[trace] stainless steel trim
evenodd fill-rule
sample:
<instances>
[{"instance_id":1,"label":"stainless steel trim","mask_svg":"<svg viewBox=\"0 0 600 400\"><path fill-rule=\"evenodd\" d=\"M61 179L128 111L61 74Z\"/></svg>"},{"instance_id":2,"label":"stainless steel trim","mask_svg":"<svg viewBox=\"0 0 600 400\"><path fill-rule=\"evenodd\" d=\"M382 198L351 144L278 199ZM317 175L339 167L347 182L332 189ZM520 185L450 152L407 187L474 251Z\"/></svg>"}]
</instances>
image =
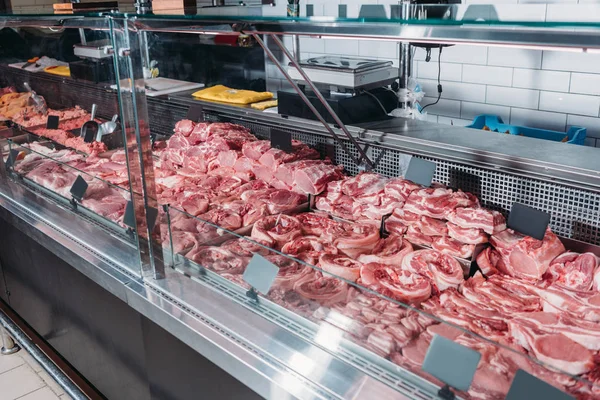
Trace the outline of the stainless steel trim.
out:
<instances>
[{"instance_id":1,"label":"stainless steel trim","mask_svg":"<svg viewBox=\"0 0 600 400\"><path fill-rule=\"evenodd\" d=\"M4 312L0 310L0 330L7 330L17 343L28 352L42 367L61 388L72 398L76 400L87 400L88 398L33 342L9 318Z\"/></svg>"}]
</instances>

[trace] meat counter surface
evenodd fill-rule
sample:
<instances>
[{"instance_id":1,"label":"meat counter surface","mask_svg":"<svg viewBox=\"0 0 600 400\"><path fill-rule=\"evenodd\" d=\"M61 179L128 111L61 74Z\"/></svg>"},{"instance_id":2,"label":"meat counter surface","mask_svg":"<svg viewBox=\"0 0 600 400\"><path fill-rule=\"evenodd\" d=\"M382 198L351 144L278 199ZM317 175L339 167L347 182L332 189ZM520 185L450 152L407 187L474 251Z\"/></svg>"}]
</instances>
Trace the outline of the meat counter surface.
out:
<instances>
[{"instance_id":1,"label":"meat counter surface","mask_svg":"<svg viewBox=\"0 0 600 400\"><path fill-rule=\"evenodd\" d=\"M177 123L174 135L155 149L159 200L170 205L176 216L169 225L161 215L163 246L173 239L173 250L243 286L241 276L252 254L261 253L280 268L280 274L267 298L310 319L320 321L332 312L354 320L350 326L340 325L349 339L421 376L420 366L433 334L442 334L488 355L480 367L468 395L477 398L503 398L517 369L521 368L583 399L592 388L545 368L518 354L526 354L551 366L594 382L598 369L595 359L600 336L599 271L595 255L561 255L566 249L550 230L542 242L507 229L501 213L483 208L475 196L438 185L426 189L401 178L390 179L370 172L349 177L305 144L296 141L290 154L270 147L269 142L256 139L247 129L233 124L181 122ZM92 166L80 165L84 170L107 179L124 169L124 153L120 152ZM475 244L492 243L476 258L482 272L465 280L461 266L454 257L469 257ZM223 230L206 224L205 220L229 231L251 225L250 239L231 239L219 246L204 245L207 241L223 234ZM320 211L294 215L279 215L306 200L306 194L318 195L315 204ZM469 331L514 349L515 353L472 338ZM574 358L547 343L573 348ZM418 307L423 313L404 309L399 302ZM432 315L457 326L440 325ZM428 246L432 249L414 250L413 245ZM384 236L379 235L383 219L385 228ZM491 388L485 382L491 379L497 383ZM354 221L333 220L331 215ZM290 258L272 252L288 254Z\"/></svg>"}]
</instances>

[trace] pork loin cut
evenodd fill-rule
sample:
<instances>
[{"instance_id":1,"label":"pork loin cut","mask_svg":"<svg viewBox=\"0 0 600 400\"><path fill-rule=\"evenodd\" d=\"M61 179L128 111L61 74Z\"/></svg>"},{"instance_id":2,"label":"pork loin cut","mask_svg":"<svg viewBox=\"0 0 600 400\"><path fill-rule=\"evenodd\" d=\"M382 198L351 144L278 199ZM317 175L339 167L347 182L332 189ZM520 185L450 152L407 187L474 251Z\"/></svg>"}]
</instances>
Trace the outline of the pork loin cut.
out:
<instances>
[{"instance_id":1,"label":"pork loin cut","mask_svg":"<svg viewBox=\"0 0 600 400\"><path fill-rule=\"evenodd\" d=\"M431 280L439 292L451 287L457 288L460 284L464 282L464 272L459 262L452 257L435 250L418 250L407 255L402 262L402 269L410 272L414 274L419 274Z\"/></svg>"},{"instance_id":2,"label":"pork loin cut","mask_svg":"<svg viewBox=\"0 0 600 400\"><path fill-rule=\"evenodd\" d=\"M486 276L490 276L498 273L497 266L501 259L501 255L495 250L491 247L487 247L478 254L476 261L482 273Z\"/></svg>"},{"instance_id":3,"label":"pork loin cut","mask_svg":"<svg viewBox=\"0 0 600 400\"><path fill-rule=\"evenodd\" d=\"M318 266L327 272L335 276L354 282L360 277L360 268L362 267L362 263L342 255L330 254L324 254L319 258L319 262Z\"/></svg>"},{"instance_id":4,"label":"pork loin cut","mask_svg":"<svg viewBox=\"0 0 600 400\"><path fill-rule=\"evenodd\" d=\"M383 191L388 179L376 173L370 172L363 172L355 176L345 179L342 183L341 189L344 194L356 198L377 195Z\"/></svg>"},{"instance_id":5,"label":"pork loin cut","mask_svg":"<svg viewBox=\"0 0 600 400\"><path fill-rule=\"evenodd\" d=\"M593 353L583 346L560 333L545 333L537 329L528 327L511 320L508 323L510 333L517 343L527 349L539 360L561 371L574 375L579 375L589 371L594 367L593 357Z\"/></svg>"},{"instance_id":6,"label":"pork loin cut","mask_svg":"<svg viewBox=\"0 0 600 400\"><path fill-rule=\"evenodd\" d=\"M382 264L394 265L399 266L406 255L413 251L413 247L407 240L403 240L401 236L395 235L391 235L387 238L381 239L370 254L363 254L358 257L358 261L365 263L370 263L374 262Z\"/></svg>"},{"instance_id":7,"label":"pork loin cut","mask_svg":"<svg viewBox=\"0 0 600 400\"><path fill-rule=\"evenodd\" d=\"M475 245L462 243L459 241L451 238L447 236L440 236L433 239L432 244L433 249L437 250L445 254L465 259L470 259L475 249Z\"/></svg>"},{"instance_id":8,"label":"pork loin cut","mask_svg":"<svg viewBox=\"0 0 600 400\"><path fill-rule=\"evenodd\" d=\"M543 240L538 240L531 237L521 235L512 230L507 229L495 235L491 236L490 241L502 257L501 264L499 268L510 275L526 279L539 280L549 268L551 261L559 255L565 252L565 247L556 235L548 228L546 232Z\"/></svg>"},{"instance_id":9,"label":"pork loin cut","mask_svg":"<svg viewBox=\"0 0 600 400\"><path fill-rule=\"evenodd\" d=\"M307 194L317 195L324 190L328 182L341 178L341 172L340 168L333 165L322 162L317 164L302 166L296 169L294 173L294 184L303 192Z\"/></svg>"},{"instance_id":10,"label":"pork loin cut","mask_svg":"<svg viewBox=\"0 0 600 400\"><path fill-rule=\"evenodd\" d=\"M559 286L578 291L589 291L593 286L594 273L598 266L598 259L594 253L585 253L581 254L572 252L567 252L554 259L551 263L549 268L544 277L547 281L552 282Z\"/></svg>"},{"instance_id":11,"label":"pork loin cut","mask_svg":"<svg viewBox=\"0 0 600 400\"><path fill-rule=\"evenodd\" d=\"M463 228L449 221L447 224L448 231L448 235L452 238L457 240L460 242L474 245L488 242L488 236L482 229L472 228Z\"/></svg>"},{"instance_id":12,"label":"pork loin cut","mask_svg":"<svg viewBox=\"0 0 600 400\"><path fill-rule=\"evenodd\" d=\"M389 265L374 263L370 263L363 266L360 271L360 283L370 289L378 292L384 295L402 302L412 304L419 303L429 298L432 292L431 285L428 279L408 271L404 271Z\"/></svg>"},{"instance_id":13,"label":"pork loin cut","mask_svg":"<svg viewBox=\"0 0 600 400\"><path fill-rule=\"evenodd\" d=\"M457 208L447 216L447 220L463 228L470 228L481 229L490 235L498 233L506 229L506 222L504 216L497 211L485 209L486 208Z\"/></svg>"},{"instance_id":14,"label":"pork loin cut","mask_svg":"<svg viewBox=\"0 0 600 400\"><path fill-rule=\"evenodd\" d=\"M349 301L353 291L349 289L348 284L339 279L319 276L318 274L314 274L312 279L302 279L294 285L294 290L304 298L315 301L324 306L330 306L339 303L343 303Z\"/></svg>"},{"instance_id":15,"label":"pork loin cut","mask_svg":"<svg viewBox=\"0 0 600 400\"><path fill-rule=\"evenodd\" d=\"M275 246L279 249L288 242L301 235L301 231L300 222L294 217L286 215L261 217L261 219L255 222L251 234L252 238L263 240L271 246Z\"/></svg>"},{"instance_id":16,"label":"pork loin cut","mask_svg":"<svg viewBox=\"0 0 600 400\"><path fill-rule=\"evenodd\" d=\"M455 209L459 204L459 198L455 197L451 189L435 188L426 188L411 192L404 206L404 210L420 215L422 215L438 219L445 219L451 211Z\"/></svg>"},{"instance_id":17,"label":"pork loin cut","mask_svg":"<svg viewBox=\"0 0 600 400\"><path fill-rule=\"evenodd\" d=\"M394 197L403 201L407 200L411 192L422 188L421 186L411 181L407 180L403 178L396 178L385 183L384 191L386 195Z\"/></svg>"}]
</instances>

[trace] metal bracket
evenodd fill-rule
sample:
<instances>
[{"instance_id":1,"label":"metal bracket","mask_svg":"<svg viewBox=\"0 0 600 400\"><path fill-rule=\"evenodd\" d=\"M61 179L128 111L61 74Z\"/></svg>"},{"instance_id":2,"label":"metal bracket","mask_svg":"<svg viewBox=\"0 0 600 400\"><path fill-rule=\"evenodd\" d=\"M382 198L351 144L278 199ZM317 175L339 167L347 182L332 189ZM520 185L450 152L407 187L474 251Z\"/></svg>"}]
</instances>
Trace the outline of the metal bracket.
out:
<instances>
[{"instance_id":1,"label":"metal bracket","mask_svg":"<svg viewBox=\"0 0 600 400\"><path fill-rule=\"evenodd\" d=\"M294 80L290 76L258 34L252 33L254 38L264 50L273 63L275 64L307 106L352 160L359 166L364 162L367 170L373 169L374 165L367 155L365 151L352 135L344 124L302 68L299 63L276 35L272 34L268 35L285 55L302 76L303 79L315 94L323 106L334 120L336 124L343 132L347 138L355 147L360 154L359 158L355 157L348 149L339 136L312 103Z\"/></svg>"},{"instance_id":2,"label":"metal bracket","mask_svg":"<svg viewBox=\"0 0 600 400\"><path fill-rule=\"evenodd\" d=\"M246 292L246 296L257 302L259 301L258 293L257 292L254 287L252 287Z\"/></svg>"}]
</instances>

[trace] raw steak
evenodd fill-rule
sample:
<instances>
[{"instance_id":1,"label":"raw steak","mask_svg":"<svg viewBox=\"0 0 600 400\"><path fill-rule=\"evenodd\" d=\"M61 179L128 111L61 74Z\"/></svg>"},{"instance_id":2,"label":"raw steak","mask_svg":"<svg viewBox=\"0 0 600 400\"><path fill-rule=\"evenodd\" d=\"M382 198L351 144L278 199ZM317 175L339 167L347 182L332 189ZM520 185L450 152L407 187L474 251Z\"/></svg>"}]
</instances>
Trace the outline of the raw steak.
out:
<instances>
[{"instance_id":1,"label":"raw steak","mask_svg":"<svg viewBox=\"0 0 600 400\"><path fill-rule=\"evenodd\" d=\"M412 273L421 275L431 280L437 291L441 291L451 287L457 288L460 284L464 282L464 272L459 262L452 257L435 250L418 250L407 255L402 262L402 269Z\"/></svg>"},{"instance_id":2,"label":"raw steak","mask_svg":"<svg viewBox=\"0 0 600 400\"><path fill-rule=\"evenodd\" d=\"M488 242L488 236L483 230L475 228L463 228L449 221L447 224L448 231L448 235L452 238L457 240L460 242L474 245Z\"/></svg>"},{"instance_id":3,"label":"raw steak","mask_svg":"<svg viewBox=\"0 0 600 400\"><path fill-rule=\"evenodd\" d=\"M342 255L328 254L324 254L319 258L319 262L318 266L335 277L343 278L354 283L359 278L362 265L362 263Z\"/></svg>"},{"instance_id":4,"label":"raw steak","mask_svg":"<svg viewBox=\"0 0 600 400\"><path fill-rule=\"evenodd\" d=\"M370 254L363 254L358 257L358 261L365 263L371 263L373 262L383 264L394 265L399 266L406 255L414 250L412 246L408 241L403 240L401 236L391 235L385 239L381 239Z\"/></svg>"},{"instance_id":5,"label":"raw steak","mask_svg":"<svg viewBox=\"0 0 600 400\"><path fill-rule=\"evenodd\" d=\"M432 248L441 252L452 256L461 258L466 259L470 259L473 254L476 245L470 244L464 244L459 241L446 236L435 237L432 243Z\"/></svg>"},{"instance_id":6,"label":"raw steak","mask_svg":"<svg viewBox=\"0 0 600 400\"><path fill-rule=\"evenodd\" d=\"M549 268L544 277L547 280L565 288L578 291L587 291L591 290L593 283L594 273L598 266L598 259L594 253L585 253L581 254L572 252L567 252L554 259L551 263Z\"/></svg>"},{"instance_id":7,"label":"raw steak","mask_svg":"<svg viewBox=\"0 0 600 400\"><path fill-rule=\"evenodd\" d=\"M545 333L537 329L525 326L510 320L508 323L510 334L519 344L527 349L539 360L562 371L575 375L583 374L591 370L594 366L593 353L578 343L559 333Z\"/></svg>"},{"instance_id":8,"label":"raw steak","mask_svg":"<svg viewBox=\"0 0 600 400\"><path fill-rule=\"evenodd\" d=\"M501 264L499 264L499 269L513 276L527 279L540 280L549 267L551 261L559 255L565 252L565 247L554 233L548 228L543 240L539 240L519 234L509 229L507 229L495 235L491 236L490 241L502 257Z\"/></svg>"},{"instance_id":9,"label":"raw steak","mask_svg":"<svg viewBox=\"0 0 600 400\"><path fill-rule=\"evenodd\" d=\"M429 280L417 274L388 265L375 263L370 263L363 266L360 271L360 279L359 283L370 289L378 292L384 295L402 302L412 304L421 302L427 299L431 296L432 289Z\"/></svg>"},{"instance_id":10,"label":"raw steak","mask_svg":"<svg viewBox=\"0 0 600 400\"><path fill-rule=\"evenodd\" d=\"M311 280L304 279L296 283L293 289L304 298L315 301L324 306L330 306L339 303L344 303L348 301L352 293L347 284L340 279L324 277L319 277L316 273Z\"/></svg>"},{"instance_id":11,"label":"raw steak","mask_svg":"<svg viewBox=\"0 0 600 400\"><path fill-rule=\"evenodd\" d=\"M270 216L264 217L256 222L253 227L251 235L251 238L263 240L268 243L271 247L275 246L279 249L288 242L301 235L301 228L300 223L296 218L286 215L280 215L276 216Z\"/></svg>"},{"instance_id":12,"label":"raw steak","mask_svg":"<svg viewBox=\"0 0 600 400\"><path fill-rule=\"evenodd\" d=\"M457 208L447 216L447 220L463 228L470 228L481 229L485 232L491 235L496 234L506 229L506 222L504 217L500 212L481 208Z\"/></svg>"}]
</instances>

